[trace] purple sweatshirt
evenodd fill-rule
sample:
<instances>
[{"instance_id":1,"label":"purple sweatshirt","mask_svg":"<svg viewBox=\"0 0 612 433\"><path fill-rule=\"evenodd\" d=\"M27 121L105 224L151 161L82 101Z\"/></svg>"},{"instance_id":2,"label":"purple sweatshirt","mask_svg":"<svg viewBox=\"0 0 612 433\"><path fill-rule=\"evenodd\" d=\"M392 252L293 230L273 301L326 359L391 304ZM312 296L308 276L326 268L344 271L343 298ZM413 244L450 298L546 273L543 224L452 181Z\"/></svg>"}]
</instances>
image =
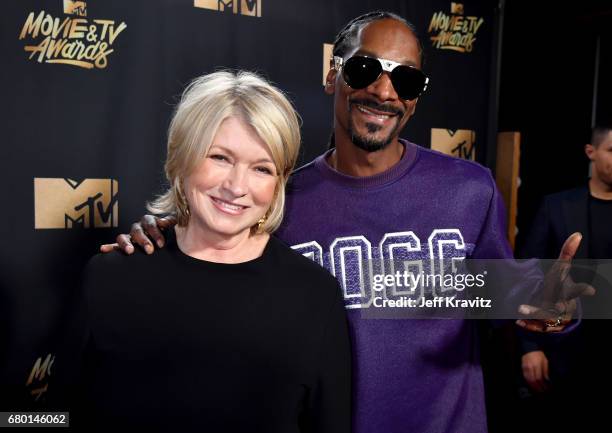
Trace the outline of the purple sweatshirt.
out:
<instances>
[{"instance_id":1,"label":"purple sweatshirt","mask_svg":"<svg viewBox=\"0 0 612 433\"><path fill-rule=\"evenodd\" d=\"M400 162L386 172L370 177L357 178L341 174L328 165L324 154L295 172L288 187L286 216L277 236L303 254L324 266L338 278L343 289L352 337L354 380L353 428L356 433L395 433L420 432L477 433L487 431L482 371L480 364L478 335L475 321L462 320L366 319L361 316L362 309L372 304L372 291L366 277L361 288L359 278L369 260L378 260L403 252L423 257L510 258L512 253L507 241L502 201L489 171L476 163L454 158L401 141L407 148Z\"/></svg>"}]
</instances>

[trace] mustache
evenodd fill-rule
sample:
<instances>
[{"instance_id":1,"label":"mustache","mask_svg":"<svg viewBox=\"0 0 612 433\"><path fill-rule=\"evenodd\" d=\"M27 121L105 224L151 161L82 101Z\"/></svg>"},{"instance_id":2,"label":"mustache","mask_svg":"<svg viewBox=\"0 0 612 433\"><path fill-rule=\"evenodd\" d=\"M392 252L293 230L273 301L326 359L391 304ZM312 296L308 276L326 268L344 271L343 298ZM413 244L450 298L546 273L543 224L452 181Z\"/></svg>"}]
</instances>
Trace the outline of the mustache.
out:
<instances>
[{"instance_id":1,"label":"mustache","mask_svg":"<svg viewBox=\"0 0 612 433\"><path fill-rule=\"evenodd\" d=\"M349 106L360 105L377 110L378 111L386 113L393 115L397 115L401 117L404 115L404 110L393 106L389 104L380 104L376 102L369 99L364 99L356 98L349 100Z\"/></svg>"}]
</instances>

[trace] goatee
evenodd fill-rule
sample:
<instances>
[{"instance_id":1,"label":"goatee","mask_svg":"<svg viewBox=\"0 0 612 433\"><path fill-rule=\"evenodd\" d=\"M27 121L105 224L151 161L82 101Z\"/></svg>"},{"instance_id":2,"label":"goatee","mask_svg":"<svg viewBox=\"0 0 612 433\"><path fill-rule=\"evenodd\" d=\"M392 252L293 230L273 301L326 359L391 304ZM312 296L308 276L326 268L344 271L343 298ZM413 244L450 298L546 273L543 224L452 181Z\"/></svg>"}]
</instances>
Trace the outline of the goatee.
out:
<instances>
[{"instance_id":1,"label":"goatee","mask_svg":"<svg viewBox=\"0 0 612 433\"><path fill-rule=\"evenodd\" d=\"M398 131L400 124L400 119L404 116L404 111L391 106L364 99L349 100L349 106L352 111L355 105L359 105L366 106L381 112L385 112L395 116L396 123L394 127L385 138L375 138L375 134L383 129L381 125L374 123L366 123L367 135L358 134L354 125L351 113L349 113L349 119L348 132L354 145L365 151L370 153L382 150L392 142Z\"/></svg>"}]
</instances>

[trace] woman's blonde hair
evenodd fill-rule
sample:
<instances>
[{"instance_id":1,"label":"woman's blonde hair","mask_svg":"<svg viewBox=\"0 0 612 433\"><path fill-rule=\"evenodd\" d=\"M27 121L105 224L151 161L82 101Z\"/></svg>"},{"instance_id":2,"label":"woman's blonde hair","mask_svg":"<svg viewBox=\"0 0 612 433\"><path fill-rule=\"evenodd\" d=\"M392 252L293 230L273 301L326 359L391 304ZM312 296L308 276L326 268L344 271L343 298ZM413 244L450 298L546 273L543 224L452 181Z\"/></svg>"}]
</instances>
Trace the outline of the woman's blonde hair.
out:
<instances>
[{"instance_id":1,"label":"woman's blonde hair","mask_svg":"<svg viewBox=\"0 0 612 433\"><path fill-rule=\"evenodd\" d=\"M263 223L255 226L258 231L271 233L279 227L283 217L285 198L285 185L297 159L300 142L300 124L298 115L292 105L281 90L272 85L255 73L243 71L220 71L196 78L187 86L175 111L169 127L165 171L170 187L167 191L148 204L147 209L155 215L175 214L179 225L185 226L189 219L189 210L182 187L184 179L191 174L202 158L206 156L221 123L230 116L238 117L253 128L269 149L278 174L275 196Z\"/></svg>"}]
</instances>

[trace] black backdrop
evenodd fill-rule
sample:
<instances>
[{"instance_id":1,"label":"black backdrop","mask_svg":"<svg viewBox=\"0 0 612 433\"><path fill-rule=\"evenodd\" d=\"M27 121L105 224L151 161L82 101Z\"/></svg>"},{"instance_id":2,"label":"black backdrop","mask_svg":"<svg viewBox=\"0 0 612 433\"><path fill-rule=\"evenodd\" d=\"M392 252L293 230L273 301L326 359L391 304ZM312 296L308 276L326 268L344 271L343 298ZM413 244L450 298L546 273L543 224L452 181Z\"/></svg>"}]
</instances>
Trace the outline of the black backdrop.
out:
<instances>
[{"instance_id":1,"label":"black backdrop","mask_svg":"<svg viewBox=\"0 0 612 433\"><path fill-rule=\"evenodd\" d=\"M323 44L332 42L337 31L351 18L373 9L387 9L406 17L416 25L425 46L426 61L423 67L432 80L403 136L429 147L432 128L474 130L480 159L484 162L490 101L494 27L494 1L469 0L451 14L451 1L385 0L261 0L255 3L261 17L243 15L248 2L240 1L238 13L194 7L194 0L87 0L79 10L63 9L81 4L60 0L18 0L2 3L0 32L2 104L2 184L4 189L0 278L0 387L3 405L6 409L45 405L47 392L38 392L54 370L54 357L62 322L70 313L69 301L82 267L101 243L110 241L144 213L144 203L164 188L162 172L167 124L178 94L193 77L224 67L256 70L287 91L303 118L303 146L301 162L307 162L325 149L332 123L332 101L322 90ZM39 46L56 19L59 26L66 20L83 20L71 35L58 32L56 44L65 36L79 50L103 41L109 44L105 67L39 62L40 53L26 51L27 46ZM433 15L440 13L449 17L476 17L472 22L482 21L469 52L435 46L430 38L441 30L429 28ZM36 18L44 11L39 34L35 37ZM469 37L470 28L458 26L459 36ZM90 206L78 211L73 209L90 197ZM67 51L50 60L69 58L76 53ZM37 358L42 362L28 381ZM20 38L31 12L31 25ZM104 210L112 213L108 222L103 221ZM111 45L109 30L117 32Z\"/></svg>"},{"instance_id":2,"label":"black backdrop","mask_svg":"<svg viewBox=\"0 0 612 433\"><path fill-rule=\"evenodd\" d=\"M548 2L525 2L512 0L506 2L504 23L501 74L499 124L500 130L521 131L521 149L518 223L519 233L516 248L520 249L528 233L534 216L544 195L586 184L589 164L584 152L584 145L589 142L591 124L612 125L612 4L609 0L584 0L569 7L553 6ZM597 54L598 38L600 46Z\"/></svg>"}]
</instances>

